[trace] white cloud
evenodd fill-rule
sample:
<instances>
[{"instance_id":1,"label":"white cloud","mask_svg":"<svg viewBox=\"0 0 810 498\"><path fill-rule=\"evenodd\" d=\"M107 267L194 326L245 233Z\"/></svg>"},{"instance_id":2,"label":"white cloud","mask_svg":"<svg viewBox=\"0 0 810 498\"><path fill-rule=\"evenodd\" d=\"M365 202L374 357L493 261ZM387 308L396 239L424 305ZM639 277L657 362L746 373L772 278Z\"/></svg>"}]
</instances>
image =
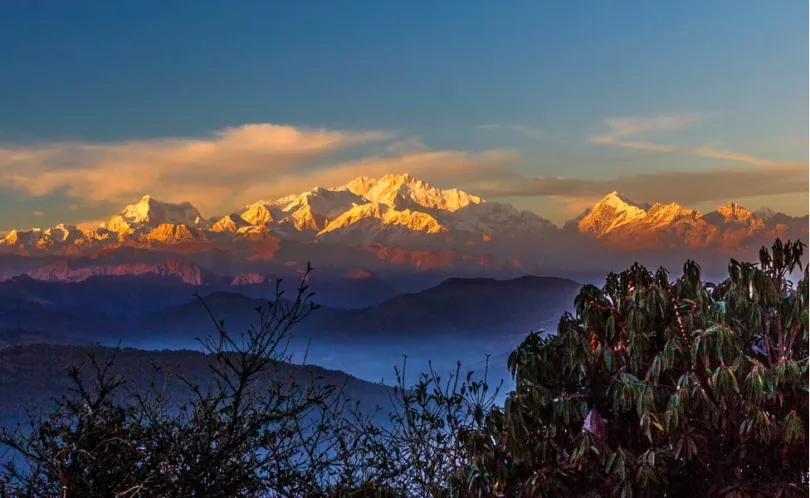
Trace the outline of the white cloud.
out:
<instances>
[{"instance_id":1,"label":"white cloud","mask_svg":"<svg viewBox=\"0 0 810 498\"><path fill-rule=\"evenodd\" d=\"M623 139L643 135L659 133L680 131L707 119L709 115L705 113L676 113L674 114L664 114L652 116L637 116L615 117L604 120L604 124L608 129L607 133L603 135L592 137L590 142L614 144Z\"/></svg>"},{"instance_id":2,"label":"white cloud","mask_svg":"<svg viewBox=\"0 0 810 498\"><path fill-rule=\"evenodd\" d=\"M777 167L782 166L794 166L798 163L789 163L767 159L735 151L718 149L719 143L712 143L696 146L685 147L639 140L635 138L655 134L670 133L681 131L709 118L712 114L704 113L682 113L680 114L664 114L655 116L617 117L604 120L604 124L607 128L605 133L591 137L589 141L594 144L666 153L677 153L741 163L757 166Z\"/></svg>"},{"instance_id":3,"label":"white cloud","mask_svg":"<svg viewBox=\"0 0 810 498\"><path fill-rule=\"evenodd\" d=\"M512 125L510 128L515 131L524 135L532 139L539 139L544 138L545 134L544 130L537 129L529 126L523 125Z\"/></svg>"},{"instance_id":4,"label":"white cloud","mask_svg":"<svg viewBox=\"0 0 810 498\"><path fill-rule=\"evenodd\" d=\"M410 138L395 141L386 147L386 151L391 154L405 154L410 153L425 152L431 149L423 143L420 138Z\"/></svg>"}]
</instances>

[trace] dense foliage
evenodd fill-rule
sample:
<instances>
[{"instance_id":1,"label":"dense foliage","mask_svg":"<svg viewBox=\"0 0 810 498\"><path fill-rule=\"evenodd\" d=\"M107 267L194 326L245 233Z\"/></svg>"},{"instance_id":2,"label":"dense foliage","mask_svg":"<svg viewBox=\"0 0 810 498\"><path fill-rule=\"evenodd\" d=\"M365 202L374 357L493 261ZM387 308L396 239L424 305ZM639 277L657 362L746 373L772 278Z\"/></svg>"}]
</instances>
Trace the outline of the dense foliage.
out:
<instances>
[{"instance_id":1,"label":"dense foliage","mask_svg":"<svg viewBox=\"0 0 810 498\"><path fill-rule=\"evenodd\" d=\"M556 335L546 338L531 334L508 359L517 386L501 410L492 411L484 428L466 439L477 455L462 474L469 488L487 496L502 491L505 495L608 496L807 496L808 371L808 271L795 287L788 278L794 269L801 269L803 244L777 241L771 251L761 250L759 265L730 261L728 279L717 285L702 281L700 267L691 260L684 265L683 276L672 283L663 267L654 273L637 264L620 274L609 274L602 289L586 284L575 301L575 314L563 315Z\"/></svg>"},{"instance_id":2,"label":"dense foliage","mask_svg":"<svg viewBox=\"0 0 810 498\"><path fill-rule=\"evenodd\" d=\"M808 272L801 266L804 244L776 241L771 250L762 249L758 265L731 260L728 279L716 285L702 280L700 266L688 260L681 277L671 281L665 269L652 272L637 264L619 274L609 274L602 288L586 284L574 302L574 313L562 316L555 336L529 335L507 361L517 384L502 407L493 405L497 390L459 368L444 379L434 371L424 374L416 385L406 387L402 370L383 423L378 414L352 404L339 387L289 377L284 352L290 329L311 311L305 284L294 301L276 300L260 312L260 326L234 337L218 322L215 335L202 343L214 361L209 386L180 377L190 396L179 402L167 399L165 385L153 382L146 391L133 389L128 380L110 374L110 361L90 358L89 378L77 368L70 371L75 389L63 397L53 411L32 419L31 430L3 430L0 443L13 450L25 465L8 465L0 475L0 497L111 497L304 496L323 497L656 496L806 496L808 492ZM795 269L805 272L796 285L790 279ZM123 390L128 404L113 394Z\"/></svg>"}]
</instances>

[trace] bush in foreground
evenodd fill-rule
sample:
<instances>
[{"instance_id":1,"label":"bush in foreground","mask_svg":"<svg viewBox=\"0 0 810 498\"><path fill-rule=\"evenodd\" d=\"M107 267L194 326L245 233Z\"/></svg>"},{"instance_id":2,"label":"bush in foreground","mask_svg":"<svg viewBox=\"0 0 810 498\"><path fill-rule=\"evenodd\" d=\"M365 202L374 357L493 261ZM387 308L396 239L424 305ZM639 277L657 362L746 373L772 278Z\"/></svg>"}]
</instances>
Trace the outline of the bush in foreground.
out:
<instances>
[{"instance_id":1,"label":"bush in foreground","mask_svg":"<svg viewBox=\"0 0 810 498\"><path fill-rule=\"evenodd\" d=\"M502 493L508 496L807 496L808 450L808 271L795 287L787 278L795 268L801 269L803 244L777 241L771 251L761 250L759 265L730 261L728 279L717 285L702 281L698 264L688 260L681 278L671 283L664 268L653 273L638 265L607 277L604 288L585 285L575 301L575 314L562 316L556 336L545 338L531 334L509 358L509 367L516 380L516 391L510 394L503 410L491 411L484 429L465 437L475 456L462 472L457 484L484 497Z\"/></svg>"}]
</instances>

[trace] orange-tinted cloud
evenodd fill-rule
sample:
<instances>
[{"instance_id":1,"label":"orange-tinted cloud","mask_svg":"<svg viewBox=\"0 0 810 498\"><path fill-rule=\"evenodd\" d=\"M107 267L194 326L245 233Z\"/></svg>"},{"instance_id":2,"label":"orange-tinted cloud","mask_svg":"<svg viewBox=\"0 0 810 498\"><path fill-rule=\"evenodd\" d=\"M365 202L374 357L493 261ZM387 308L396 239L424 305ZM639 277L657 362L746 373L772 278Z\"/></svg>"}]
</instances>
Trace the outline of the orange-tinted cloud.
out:
<instances>
[{"instance_id":1,"label":"orange-tinted cloud","mask_svg":"<svg viewBox=\"0 0 810 498\"><path fill-rule=\"evenodd\" d=\"M26 147L0 147L0 185L38 196L60 191L67 195L73 208L109 203L124 204L132 202L147 193L159 199L172 202L191 201L207 216L224 213L248 203L300 192L319 186L337 186L359 176L379 176L392 172L409 172L431 182L494 171L517 157L513 152L495 150L479 153L456 151L432 151L417 139L400 139L389 133L304 130L286 126L254 124L225 129L205 138L175 138L103 143L58 142ZM354 146L391 141L381 156L338 162L331 157Z\"/></svg>"},{"instance_id":2,"label":"orange-tinted cloud","mask_svg":"<svg viewBox=\"0 0 810 498\"><path fill-rule=\"evenodd\" d=\"M253 124L221 130L206 138L137 140L105 144L63 142L27 147L0 147L0 184L38 197L61 189L70 197L80 201L127 201L146 193L172 201L194 199L203 206L212 208L238 191L259 182L266 182L351 146L389 139L391 135L379 132L354 133L317 130L302 130L291 127L266 124Z\"/></svg>"},{"instance_id":3,"label":"orange-tinted cloud","mask_svg":"<svg viewBox=\"0 0 810 498\"><path fill-rule=\"evenodd\" d=\"M318 186L332 187L342 185L360 176L378 177L390 173L408 173L438 186L455 187L463 187L465 183L479 181L500 176L504 167L513 163L519 159L519 155L512 151L504 150L490 150L480 153L472 153L460 151L426 151L386 157L370 157L341 163L304 174L292 172L279 177L274 181L258 183L240 193L236 199L241 203L253 202L259 200L269 200L292 193L305 191Z\"/></svg>"},{"instance_id":4,"label":"orange-tinted cloud","mask_svg":"<svg viewBox=\"0 0 810 498\"><path fill-rule=\"evenodd\" d=\"M515 176L499 181L483 182L472 192L484 196L542 196L564 198L577 202L583 199L591 200L603 196L607 193L616 190L639 202L676 202L689 205L701 202L759 196L808 192L808 165L765 167L740 169L727 167L704 170L677 172L661 172L618 177L614 179L599 180L559 177L539 177Z\"/></svg>"}]
</instances>

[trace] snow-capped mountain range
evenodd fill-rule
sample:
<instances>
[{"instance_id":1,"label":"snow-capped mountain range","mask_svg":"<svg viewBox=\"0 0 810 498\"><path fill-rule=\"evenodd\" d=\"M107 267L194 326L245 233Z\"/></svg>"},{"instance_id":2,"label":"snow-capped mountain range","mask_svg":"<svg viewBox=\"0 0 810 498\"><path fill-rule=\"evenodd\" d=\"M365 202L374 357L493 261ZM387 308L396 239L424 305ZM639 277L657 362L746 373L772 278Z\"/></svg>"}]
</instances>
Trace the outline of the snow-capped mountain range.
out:
<instances>
[{"instance_id":1,"label":"snow-capped mountain range","mask_svg":"<svg viewBox=\"0 0 810 498\"><path fill-rule=\"evenodd\" d=\"M672 203L638 204L613 191L578 218L567 223L564 229L593 237L608 248L628 251L646 249L686 248L693 249L710 249L731 254L744 253L746 249L755 248L778 237L807 240L808 228L808 217L791 217L765 208L754 213L735 203L728 203L707 214Z\"/></svg>"},{"instance_id":2,"label":"snow-capped mountain range","mask_svg":"<svg viewBox=\"0 0 810 498\"><path fill-rule=\"evenodd\" d=\"M128 246L183 252L226 247L272 247L273 255L283 243L316 244L361 248L381 259L399 258L412 263L416 254L456 251L472 254L481 262L483 255L497 255L501 260L554 250L565 252L569 248L589 244L601 251L626 252L631 251L687 248L734 254L760 245L777 237L807 239L808 217L795 218L766 209L753 213L732 202L706 214L674 204L641 205L614 191L561 229L537 214L500 203L487 201L457 189L441 190L407 174L388 175L378 178L360 177L341 187L321 188L269 201L259 201L224 216L205 218L191 203L165 203L146 195L93 230L62 224L46 229L13 230L0 239L0 252L26 255L49 254L72 255L90 254L100 249Z\"/></svg>"}]
</instances>

